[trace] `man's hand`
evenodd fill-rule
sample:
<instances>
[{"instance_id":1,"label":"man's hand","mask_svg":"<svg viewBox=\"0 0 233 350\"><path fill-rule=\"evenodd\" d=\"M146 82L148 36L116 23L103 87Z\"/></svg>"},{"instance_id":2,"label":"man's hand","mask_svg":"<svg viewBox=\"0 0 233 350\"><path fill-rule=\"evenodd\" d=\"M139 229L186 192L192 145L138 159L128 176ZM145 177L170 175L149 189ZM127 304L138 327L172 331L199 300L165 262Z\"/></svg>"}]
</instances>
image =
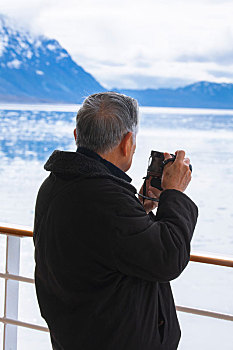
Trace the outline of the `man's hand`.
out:
<instances>
[{"instance_id":1,"label":"man's hand","mask_svg":"<svg viewBox=\"0 0 233 350\"><path fill-rule=\"evenodd\" d=\"M161 181L161 186L163 190L170 189L175 189L179 191L184 192L188 185L191 180L191 172L189 168L190 161L189 158L185 158L185 151L181 150L179 150L175 152L176 156L176 158L174 162L169 162L164 168ZM168 153L164 153L164 156L165 160L173 157Z\"/></svg>"},{"instance_id":2,"label":"man's hand","mask_svg":"<svg viewBox=\"0 0 233 350\"><path fill-rule=\"evenodd\" d=\"M158 199L161 193L158 189L153 187L150 185L151 180L151 176L147 181L146 179L146 195L149 197ZM147 213L147 214L153 210L158 206L158 202L156 202L149 200L145 199L143 205ZM143 186L142 186L139 192L141 194L143 194ZM143 203L143 198L139 196L139 200Z\"/></svg>"},{"instance_id":3,"label":"man's hand","mask_svg":"<svg viewBox=\"0 0 233 350\"><path fill-rule=\"evenodd\" d=\"M191 171L189 168L190 161L189 158L185 158L185 151L181 150L175 151L176 158L174 162L170 162L165 165L162 175L161 184L163 190L170 189L175 189L179 191L184 192L188 185L191 180ZM160 195L163 192L155 188L150 185L151 177L146 181L146 196L159 199ZM147 214L158 206L158 202L151 201L146 199L143 204ZM168 159L173 157L168 153L164 153L164 160ZM138 193L143 194L143 185ZM139 200L143 203L143 198L139 196Z\"/></svg>"}]
</instances>

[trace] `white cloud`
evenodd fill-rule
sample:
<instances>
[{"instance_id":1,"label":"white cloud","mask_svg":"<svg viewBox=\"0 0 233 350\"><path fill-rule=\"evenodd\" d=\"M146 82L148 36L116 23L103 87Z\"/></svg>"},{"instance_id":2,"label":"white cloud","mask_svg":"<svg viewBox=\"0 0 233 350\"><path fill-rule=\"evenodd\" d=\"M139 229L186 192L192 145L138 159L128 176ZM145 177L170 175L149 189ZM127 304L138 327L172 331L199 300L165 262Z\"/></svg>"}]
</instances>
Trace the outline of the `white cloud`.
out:
<instances>
[{"instance_id":1,"label":"white cloud","mask_svg":"<svg viewBox=\"0 0 233 350\"><path fill-rule=\"evenodd\" d=\"M17 59L15 59L7 63L8 68L19 69L22 63L22 62Z\"/></svg>"},{"instance_id":2,"label":"white cloud","mask_svg":"<svg viewBox=\"0 0 233 350\"><path fill-rule=\"evenodd\" d=\"M39 75L44 75L44 72L40 70L36 70L36 74Z\"/></svg>"},{"instance_id":3,"label":"white cloud","mask_svg":"<svg viewBox=\"0 0 233 350\"><path fill-rule=\"evenodd\" d=\"M212 75L211 71L222 70L226 71L226 64L232 65L231 57L233 40L233 1L216 0L120 0L113 2L106 0L66 0L66 3L62 0L35 0L31 2L24 0L18 2L11 0L1 0L2 11L23 20L35 33L39 32L57 40L64 46L76 61L95 76L102 84L122 87L129 83L133 87L142 84L144 76L144 83L155 87L156 85L170 83L174 86L176 78L178 83L182 81L215 80L220 78ZM149 83L149 76L153 78Z\"/></svg>"}]
</instances>

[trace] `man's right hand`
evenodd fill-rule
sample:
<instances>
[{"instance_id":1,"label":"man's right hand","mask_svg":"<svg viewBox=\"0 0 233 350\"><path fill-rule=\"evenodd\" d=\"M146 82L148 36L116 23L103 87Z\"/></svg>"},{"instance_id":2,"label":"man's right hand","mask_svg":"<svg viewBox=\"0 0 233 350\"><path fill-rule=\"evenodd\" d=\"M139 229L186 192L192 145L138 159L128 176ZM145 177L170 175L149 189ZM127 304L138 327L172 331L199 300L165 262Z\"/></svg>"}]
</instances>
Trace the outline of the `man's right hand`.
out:
<instances>
[{"instance_id":1,"label":"man's right hand","mask_svg":"<svg viewBox=\"0 0 233 350\"><path fill-rule=\"evenodd\" d=\"M191 180L191 171L189 168L190 161L189 158L185 158L185 151L181 150L179 150L175 152L176 156L176 158L174 162L169 162L169 163L165 165L162 176L161 182L163 190L170 189L175 189L179 191L184 192L188 185ZM164 160L168 159L173 157L168 153L164 153Z\"/></svg>"}]
</instances>

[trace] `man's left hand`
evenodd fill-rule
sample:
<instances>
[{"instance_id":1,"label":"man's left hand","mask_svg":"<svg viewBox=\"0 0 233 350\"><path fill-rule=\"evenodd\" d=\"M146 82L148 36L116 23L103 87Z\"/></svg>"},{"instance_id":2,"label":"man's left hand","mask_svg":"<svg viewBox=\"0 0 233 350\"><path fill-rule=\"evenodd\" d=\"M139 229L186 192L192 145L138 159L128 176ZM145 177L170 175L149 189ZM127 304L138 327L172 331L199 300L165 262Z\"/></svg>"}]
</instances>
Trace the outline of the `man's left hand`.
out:
<instances>
[{"instance_id":1,"label":"man's left hand","mask_svg":"<svg viewBox=\"0 0 233 350\"><path fill-rule=\"evenodd\" d=\"M158 190L159 189L152 187L150 184L151 180L151 176L147 181L146 179L146 196L159 199L160 195L162 191ZM153 210L157 207L158 207L158 202L150 201L152 200L145 199L143 204L143 199L140 195L139 198L139 199L143 205L147 213L147 214ZM139 192L141 194L143 194L143 184Z\"/></svg>"}]
</instances>

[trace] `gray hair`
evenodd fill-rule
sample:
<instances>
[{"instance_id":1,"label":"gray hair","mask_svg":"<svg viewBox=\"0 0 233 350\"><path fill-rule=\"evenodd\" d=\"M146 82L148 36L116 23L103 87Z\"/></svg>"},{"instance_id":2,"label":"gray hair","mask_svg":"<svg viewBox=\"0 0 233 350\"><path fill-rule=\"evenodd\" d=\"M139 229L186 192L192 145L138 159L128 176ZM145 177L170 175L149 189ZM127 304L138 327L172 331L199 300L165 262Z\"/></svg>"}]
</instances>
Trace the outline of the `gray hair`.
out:
<instances>
[{"instance_id":1,"label":"gray hair","mask_svg":"<svg viewBox=\"0 0 233 350\"><path fill-rule=\"evenodd\" d=\"M108 152L118 145L122 139L128 132L132 132L136 136L138 121L138 104L136 100L128 96L114 92L106 92L102 93L98 93L88 96L83 103L77 114L76 121L77 140L76 141L77 146L81 146L103 154Z\"/></svg>"}]
</instances>

